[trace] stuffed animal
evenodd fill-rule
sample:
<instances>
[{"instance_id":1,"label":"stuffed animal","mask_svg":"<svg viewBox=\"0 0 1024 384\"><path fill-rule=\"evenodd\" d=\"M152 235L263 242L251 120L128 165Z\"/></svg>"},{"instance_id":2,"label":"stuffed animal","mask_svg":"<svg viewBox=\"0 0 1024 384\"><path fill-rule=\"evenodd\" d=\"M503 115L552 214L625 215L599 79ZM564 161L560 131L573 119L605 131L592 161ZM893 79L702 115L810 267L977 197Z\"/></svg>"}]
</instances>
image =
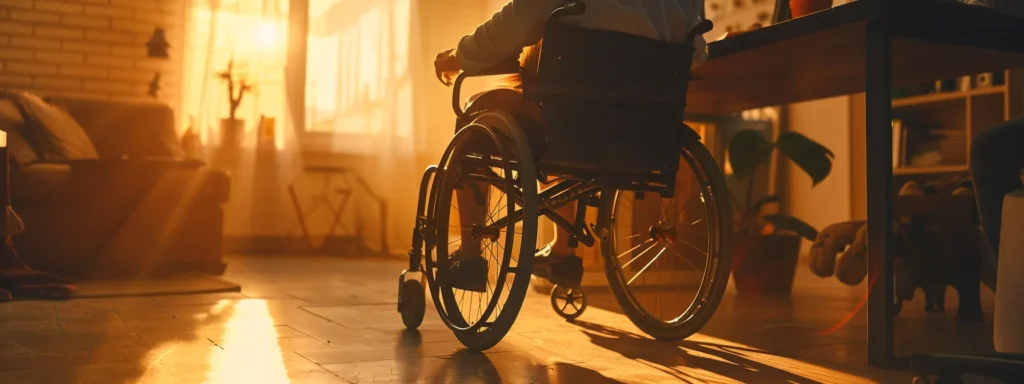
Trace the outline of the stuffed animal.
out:
<instances>
[{"instance_id":1,"label":"stuffed animal","mask_svg":"<svg viewBox=\"0 0 1024 384\"><path fill-rule=\"evenodd\" d=\"M835 274L840 281L848 285L855 285L860 283L866 275L866 253L867 249L866 236L866 221L850 221L830 225L820 231L810 250L812 272L821 277L829 277ZM836 255L842 253L838 258L838 268Z\"/></svg>"},{"instance_id":2,"label":"stuffed animal","mask_svg":"<svg viewBox=\"0 0 1024 384\"><path fill-rule=\"evenodd\" d=\"M912 300L917 287L925 292L925 311L930 312L943 312L947 285L957 290L959 299L957 319L964 321L982 321L983 317L980 301L980 264L976 252L979 232L976 226L965 220L955 220L934 218L927 215L917 215L893 224L894 282L897 302ZM821 277L834 276L846 285L858 285L867 275L867 227L865 221L849 221L830 225L820 231L810 251L812 272ZM909 182L900 189L900 196L941 195L961 196L974 194L968 182L952 185L929 184L922 188L917 183Z\"/></svg>"}]
</instances>

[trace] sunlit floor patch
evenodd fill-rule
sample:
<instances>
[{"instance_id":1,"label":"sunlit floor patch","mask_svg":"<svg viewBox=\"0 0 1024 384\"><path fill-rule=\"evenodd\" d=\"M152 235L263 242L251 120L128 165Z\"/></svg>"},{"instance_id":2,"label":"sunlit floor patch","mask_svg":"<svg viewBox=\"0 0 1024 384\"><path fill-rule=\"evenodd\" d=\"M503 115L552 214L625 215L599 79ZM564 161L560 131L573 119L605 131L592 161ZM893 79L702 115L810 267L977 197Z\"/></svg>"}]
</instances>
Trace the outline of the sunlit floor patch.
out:
<instances>
[{"instance_id":1,"label":"sunlit floor patch","mask_svg":"<svg viewBox=\"0 0 1024 384\"><path fill-rule=\"evenodd\" d=\"M274 321L264 300L243 300L231 304L233 312L230 320L226 323L223 345L217 345L211 354L207 383L288 383L289 379L278 343Z\"/></svg>"}]
</instances>

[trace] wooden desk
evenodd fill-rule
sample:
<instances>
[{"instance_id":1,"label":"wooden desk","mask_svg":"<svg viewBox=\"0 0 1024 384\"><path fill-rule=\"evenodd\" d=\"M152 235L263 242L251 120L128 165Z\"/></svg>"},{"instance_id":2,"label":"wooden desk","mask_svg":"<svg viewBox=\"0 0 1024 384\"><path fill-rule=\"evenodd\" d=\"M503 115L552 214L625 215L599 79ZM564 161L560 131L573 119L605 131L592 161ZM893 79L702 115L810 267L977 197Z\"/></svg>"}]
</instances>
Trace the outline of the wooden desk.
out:
<instances>
[{"instance_id":1,"label":"wooden desk","mask_svg":"<svg viewBox=\"0 0 1024 384\"><path fill-rule=\"evenodd\" d=\"M893 320L893 260L887 249L892 239L893 199L892 192L891 79L905 84L1024 66L1024 19L996 13L990 9L937 0L859 0L829 10L781 23L709 44L709 61L698 71L689 88L687 113L731 113L746 109L862 92L866 92L867 193L868 205L869 271L874 284L869 294L868 312L869 362L878 367L896 367L898 362L919 362L918 358L905 360L894 357Z\"/></svg>"}]
</instances>

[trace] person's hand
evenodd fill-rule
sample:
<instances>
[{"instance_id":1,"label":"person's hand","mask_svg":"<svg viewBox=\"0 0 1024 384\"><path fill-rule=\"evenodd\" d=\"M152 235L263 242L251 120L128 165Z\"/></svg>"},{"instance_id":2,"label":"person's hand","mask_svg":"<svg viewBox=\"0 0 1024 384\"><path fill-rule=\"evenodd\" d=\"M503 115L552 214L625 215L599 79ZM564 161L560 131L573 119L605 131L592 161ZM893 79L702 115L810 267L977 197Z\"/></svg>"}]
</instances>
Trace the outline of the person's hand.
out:
<instances>
[{"instance_id":1,"label":"person's hand","mask_svg":"<svg viewBox=\"0 0 1024 384\"><path fill-rule=\"evenodd\" d=\"M462 65L461 61L457 56L454 49L450 49L437 54L434 64L437 77L441 82L447 86L450 86L453 78L457 76L462 69Z\"/></svg>"}]
</instances>

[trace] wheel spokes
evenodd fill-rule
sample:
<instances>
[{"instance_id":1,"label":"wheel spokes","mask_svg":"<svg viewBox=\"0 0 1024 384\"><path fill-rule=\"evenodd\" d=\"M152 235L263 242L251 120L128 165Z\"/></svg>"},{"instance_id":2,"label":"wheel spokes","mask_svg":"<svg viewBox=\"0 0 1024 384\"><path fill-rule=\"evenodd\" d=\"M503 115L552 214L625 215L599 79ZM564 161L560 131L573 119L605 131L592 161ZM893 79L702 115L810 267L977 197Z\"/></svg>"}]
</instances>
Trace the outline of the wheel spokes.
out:
<instances>
[{"instance_id":1,"label":"wheel spokes","mask_svg":"<svg viewBox=\"0 0 1024 384\"><path fill-rule=\"evenodd\" d=\"M664 252L667 247L665 247L654 256L651 261L647 264L632 278L626 283L627 286L631 284L653 264Z\"/></svg>"},{"instance_id":2,"label":"wheel spokes","mask_svg":"<svg viewBox=\"0 0 1024 384\"><path fill-rule=\"evenodd\" d=\"M616 263L618 279L633 307L659 321L672 324L692 317L693 303L704 302L700 296L711 290L703 286L709 283L708 269L715 267L711 260L716 257L712 243L716 238L707 185L685 157L683 164L692 166L677 174L676 189L672 198L665 198L653 192L646 192L644 199L636 199L636 193L618 193L613 202L611 217L611 246L606 261ZM628 254L628 260L622 260ZM679 295L688 295L691 299Z\"/></svg>"}]
</instances>

